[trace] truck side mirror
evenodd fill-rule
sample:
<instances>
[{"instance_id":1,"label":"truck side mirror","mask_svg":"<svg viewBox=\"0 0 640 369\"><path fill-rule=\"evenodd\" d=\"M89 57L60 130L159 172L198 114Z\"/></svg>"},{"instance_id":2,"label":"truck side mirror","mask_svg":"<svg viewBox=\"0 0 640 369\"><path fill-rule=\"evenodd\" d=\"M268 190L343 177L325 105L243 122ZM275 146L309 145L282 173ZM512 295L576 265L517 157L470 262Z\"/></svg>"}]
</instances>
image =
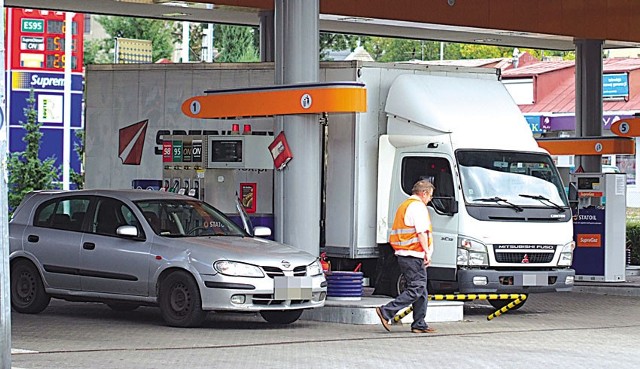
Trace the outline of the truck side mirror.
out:
<instances>
[{"instance_id":1,"label":"truck side mirror","mask_svg":"<svg viewBox=\"0 0 640 369\"><path fill-rule=\"evenodd\" d=\"M458 201L453 198L451 198L450 201L451 201L451 205L449 211L450 214L448 215L453 215L457 213L458 213L459 209L458 208Z\"/></svg>"},{"instance_id":2,"label":"truck side mirror","mask_svg":"<svg viewBox=\"0 0 640 369\"><path fill-rule=\"evenodd\" d=\"M569 188L568 195L569 202L578 202L578 193L576 185L574 182L570 182L569 184Z\"/></svg>"},{"instance_id":3,"label":"truck side mirror","mask_svg":"<svg viewBox=\"0 0 640 369\"><path fill-rule=\"evenodd\" d=\"M453 196L437 196L432 199L431 204L438 213L450 216L458 212L458 203Z\"/></svg>"}]
</instances>

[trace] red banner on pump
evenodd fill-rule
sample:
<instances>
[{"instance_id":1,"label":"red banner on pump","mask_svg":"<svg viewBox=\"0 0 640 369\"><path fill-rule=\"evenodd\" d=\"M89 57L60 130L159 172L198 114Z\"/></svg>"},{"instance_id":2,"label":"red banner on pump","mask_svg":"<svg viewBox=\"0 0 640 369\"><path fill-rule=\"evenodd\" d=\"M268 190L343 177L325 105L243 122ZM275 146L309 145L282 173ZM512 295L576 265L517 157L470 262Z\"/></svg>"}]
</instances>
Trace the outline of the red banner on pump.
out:
<instances>
[{"instance_id":1,"label":"red banner on pump","mask_svg":"<svg viewBox=\"0 0 640 369\"><path fill-rule=\"evenodd\" d=\"M240 183L240 190L241 202L247 213L255 213L257 209L257 183Z\"/></svg>"}]
</instances>

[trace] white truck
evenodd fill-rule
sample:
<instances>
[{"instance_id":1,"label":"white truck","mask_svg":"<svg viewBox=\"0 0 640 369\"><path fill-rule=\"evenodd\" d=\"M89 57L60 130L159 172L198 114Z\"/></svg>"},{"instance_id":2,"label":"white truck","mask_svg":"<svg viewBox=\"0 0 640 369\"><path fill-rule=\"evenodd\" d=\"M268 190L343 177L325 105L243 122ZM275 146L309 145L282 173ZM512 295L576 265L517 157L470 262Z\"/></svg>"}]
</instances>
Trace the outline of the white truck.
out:
<instances>
[{"instance_id":1,"label":"white truck","mask_svg":"<svg viewBox=\"0 0 640 369\"><path fill-rule=\"evenodd\" d=\"M563 184L550 156L537 145L522 114L500 81L499 69L369 63L353 61L321 63L321 81L363 81L367 90L367 113L330 114L327 125L323 209L320 251L326 252L334 270L350 270L360 263L365 274L380 293L395 295L403 288L403 278L394 262L388 236L397 206L409 195L413 182L425 178L433 182L437 190L429 207L434 233L435 250L429 271L430 292L493 293L527 293L571 290L575 273L571 268L574 245L571 213ZM162 178L163 165L161 153L162 135L207 135L203 128L220 135L232 124L224 120L199 121L181 116L180 103L192 96L201 95L203 91L249 86L273 85L273 64L260 63L238 65L126 66L89 66L87 74L87 118L86 175L87 187L129 187L134 178ZM123 166L118 156L115 131L129 123L146 120L151 134L142 152L141 166ZM273 132L273 119L264 118L252 121L254 131ZM228 187L212 185L205 200L214 203L226 195L215 192ZM497 307L509 301L495 301ZM118 96L107 96L116 90Z\"/></svg>"}]
</instances>

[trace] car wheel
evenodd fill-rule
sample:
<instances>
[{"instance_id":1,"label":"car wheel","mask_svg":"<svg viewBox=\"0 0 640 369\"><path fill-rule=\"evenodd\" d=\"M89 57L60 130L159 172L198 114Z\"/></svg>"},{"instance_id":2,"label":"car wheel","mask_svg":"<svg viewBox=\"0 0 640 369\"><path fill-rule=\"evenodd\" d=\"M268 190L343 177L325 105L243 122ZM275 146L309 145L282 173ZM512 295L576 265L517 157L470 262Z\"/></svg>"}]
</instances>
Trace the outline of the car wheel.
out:
<instances>
[{"instance_id":1,"label":"car wheel","mask_svg":"<svg viewBox=\"0 0 640 369\"><path fill-rule=\"evenodd\" d=\"M107 303L105 304L111 308L111 309L115 311L119 311L123 312L132 311L138 308L140 305L135 303L119 302L110 302L112 303Z\"/></svg>"},{"instance_id":2,"label":"car wheel","mask_svg":"<svg viewBox=\"0 0 640 369\"><path fill-rule=\"evenodd\" d=\"M514 299L511 299L507 300L488 300L491 305L497 310L501 309L502 307L507 306L510 302L515 301ZM528 299L524 299L526 300L523 300L517 305L510 309L508 310L510 311L514 311L519 309L525 304Z\"/></svg>"},{"instance_id":3,"label":"car wheel","mask_svg":"<svg viewBox=\"0 0 640 369\"><path fill-rule=\"evenodd\" d=\"M180 327L191 327L198 326L203 322L206 317L206 312L202 310L202 302L198 285L191 275L184 272L173 272L161 283L159 294L159 303L162 316L166 323L171 326Z\"/></svg>"},{"instance_id":4,"label":"car wheel","mask_svg":"<svg viewBox=\"0 0 640 369\"><path fill-rule=\"evenodd\" d=\"M37 269L31 262L24 260L19 260L11 268L11 304L14 310L20 313L36 314L44 310L49 304L51 297L45 292L42 279Z\"/></svg>"},{"instance_id":5,"label":"car wheel","mask_svg":"<svg viewBox=\"0 0 640 369\"><path fill-rule=\"evenodd\" d=\"M299 309L297 310L293 310L275 311L271 310L259 311L262 318L268 322L274 324L290 324L298 320L302 314L303 310Z\"/></svg>"}]
</instances>

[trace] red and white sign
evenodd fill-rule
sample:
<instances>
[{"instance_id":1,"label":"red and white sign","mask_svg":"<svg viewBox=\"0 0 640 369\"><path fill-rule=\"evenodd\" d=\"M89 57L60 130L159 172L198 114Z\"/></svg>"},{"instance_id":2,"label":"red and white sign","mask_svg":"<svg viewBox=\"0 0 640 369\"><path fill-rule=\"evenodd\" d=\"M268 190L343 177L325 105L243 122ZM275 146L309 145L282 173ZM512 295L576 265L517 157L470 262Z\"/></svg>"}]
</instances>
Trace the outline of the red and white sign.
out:
<instances>
[{"instance_id":1,"label":"red and white sign","mask_svg":"<svg viewBox=\"0 0 640 369\"><path fill-rule=\"evenodd\" d=\"M599 191L580 191L578 195L580 199L581 198L588 198L599 197L603 197L603 192Z\"/></svg>"},{"instance_id":2,"label":"red and white sign","mask_svg":"<svg viewBox=\"0 0 640 369\"><path fill-rule=\"evenodd\" d=\"M576 241L577 247L597 248L602 247L601 236L603 235L599 234L578 234L577 237L577 243Z\"/></svg>"},{"instance_id":3,"label":"red and white sign","mask_svg":"<svg viewBox=\"0 0 640 369\"><path fill-rule=\"evenodd\" d=\"M12 70L40 70L64 72L65 64L71 62L71 72L82 73L83 69L83 46L84 14L79 13L74 15L72 19L71 40L71 60L67 61L65 54L65 35L66 31L65 12L16 8L7 8L7 31L6 35L7 55L7 66Z\"/></svg>"},{"instance_id":4,"label":"red and white sign","mask_svg":"<svg viewBox=\"0 0 640 369\"><path fill-rule=\"evenodd\" d=\"M282 170L293 157L286 139L284 132L280 132L275 138L273 142L268 147L274 161L274 165L277 170Z\"/></svg>"}]
</instances>

